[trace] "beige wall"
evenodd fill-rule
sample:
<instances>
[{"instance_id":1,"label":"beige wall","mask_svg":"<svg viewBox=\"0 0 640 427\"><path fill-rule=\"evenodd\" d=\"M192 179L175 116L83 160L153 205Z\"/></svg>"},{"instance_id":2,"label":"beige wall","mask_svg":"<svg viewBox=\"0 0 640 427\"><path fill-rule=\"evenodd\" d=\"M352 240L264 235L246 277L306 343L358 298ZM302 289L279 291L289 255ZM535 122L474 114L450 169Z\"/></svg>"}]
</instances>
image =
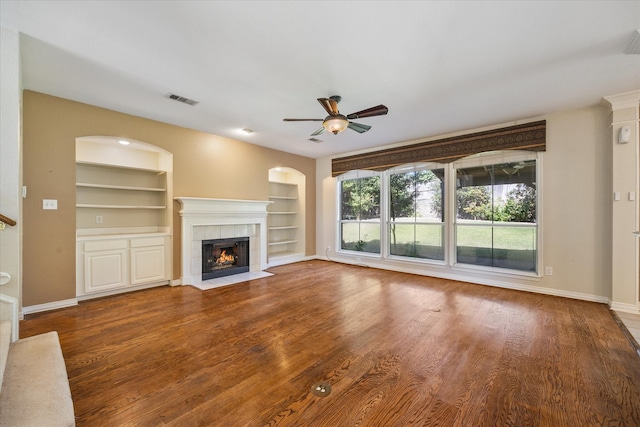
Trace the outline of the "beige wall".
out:
<instances>
[{"instance_id":1,"label":"beige wall","mask_svg":"<svg viewBox=\"0 0 640 427\"><path fill-rule=\"evenodd\" d=\"M23 307L75 298L75 138L85 136L113 136L130 138L153 144L173 153L173 194L178 196L259 200L268 200L268 169L279 166L294 168L307 176L306 214L306 255L315 255L315 160L242 142L54 97L25 90L23 112L24 185L28 186L28 197L24 200L23 293ZM173 278L178 279L180 272L180 229L179 204L174 202ZM42 199L58 199L58 210L42 210Z\"/></svg>"},{"instance_id":2,"label":"beige wall","mask_svg":"<svg viewBox=\"0 0 640 427\"><path fill-rule=\"evenodd\" d=\"M333 259L349 262L362 262L372 266L511 288L536 291L570 297L606 302L611 295L611 193L611 142L608 112L603 107L594 107L533 118L529 121L546 119L547 123L547 150L542 156L542 239L543 263L539 269L544 273L544 267L553 267L553 275L533 278L505 274L501 275L445 266L403 263L362 257L362 261L336 252L336 180L331 177L331 158L319 159L317 165L318 220L316 253L323 256L327 247L332 247L328 255ZM519 124L514 122L498 125L493 128ZM470 129L458 135L487 129ZM432 140L457 134L433 136Z\"/></svg>"}]
</instances>

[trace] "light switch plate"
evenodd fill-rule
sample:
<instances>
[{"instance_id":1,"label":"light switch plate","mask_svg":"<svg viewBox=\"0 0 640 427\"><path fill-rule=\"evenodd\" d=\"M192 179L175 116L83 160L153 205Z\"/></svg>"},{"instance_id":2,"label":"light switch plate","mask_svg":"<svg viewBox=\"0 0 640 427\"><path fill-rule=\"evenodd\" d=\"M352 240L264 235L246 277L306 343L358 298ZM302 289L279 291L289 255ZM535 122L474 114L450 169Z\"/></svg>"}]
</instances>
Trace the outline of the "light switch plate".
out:
<instances>
[{"instance_id":1,"label":"light switch plate","mask_svg":"<svg viewBox=\"0 0 640 427\"><path fill-rule=\"evenodd\" d=\"M57 210L57 200L55 199L43 199L43 210Z\"/></svg>"}]
</instances>

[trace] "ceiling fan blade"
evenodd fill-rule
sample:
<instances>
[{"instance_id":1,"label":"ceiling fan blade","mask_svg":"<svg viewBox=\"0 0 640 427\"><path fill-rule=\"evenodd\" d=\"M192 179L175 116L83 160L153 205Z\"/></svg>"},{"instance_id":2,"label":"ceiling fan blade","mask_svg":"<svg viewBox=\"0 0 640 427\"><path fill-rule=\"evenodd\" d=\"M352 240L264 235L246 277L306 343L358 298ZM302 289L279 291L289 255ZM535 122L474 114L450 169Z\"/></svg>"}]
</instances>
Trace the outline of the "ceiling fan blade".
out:
<instances>
[{"instance_id":1,"label":"ceiling fan blade","mask_svg":"<svg viewBox=\"0 0 640 427\"><path fill-rule=\"evenodd\" d=\"M377 106L353 113L346 116L349 119L354 119L370 117L382 115L386 115L388 112L388 108L382 104Z\"/></svg>"},{"instance_id":2,"label":"ceiling fan blade","mask_svg":"<svg viewBox=\"0 0 640 427\"><path fill-rule=\"evenodd\" d=\"M371 129L371 126L361 124L352 122L351 121L347 127L359 133L363 133Z\"/></svg>"},{"instance_id":3,"label":"ceiling fan blade","mask_svg":"<svg viewBox=\"0 0 640 427\"><path fill-rule=\"evenodd\" d=\"M283 121L323 121L323 119L304 119L288 118L284 118Z\"/></svg>"},{"instance_id":4,"label":"ceiling fan blade","mask_svg":"<svg viewBox=\"0 0 640 427\"><path fill-rule=\"evenodd\" d=\"M323 107L329 115L334 116L339 114L337 101L333 99L325 98L317 98L318 101Z\"/></svg>"},{"instance_id":5,"label":"ceiling fan blade","mask_svg":"<svg viewBox=\"0 0 640 427\"><path fill-rule=\"evenodd\" d=\"M326 128L322 127L320 128L310 135L311 136L316 136L321 134L326 130L324 129Z\"/></svg>"}]
</instances>

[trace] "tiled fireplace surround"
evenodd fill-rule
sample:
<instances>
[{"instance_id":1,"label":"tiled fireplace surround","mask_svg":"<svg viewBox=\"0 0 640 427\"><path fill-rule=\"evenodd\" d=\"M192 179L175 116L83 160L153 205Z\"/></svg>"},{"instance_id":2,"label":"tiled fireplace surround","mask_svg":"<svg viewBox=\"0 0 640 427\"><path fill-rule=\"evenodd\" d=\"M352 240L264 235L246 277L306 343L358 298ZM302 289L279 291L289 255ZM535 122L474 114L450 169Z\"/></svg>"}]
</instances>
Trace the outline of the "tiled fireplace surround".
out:
<instances>
[{"instance_id":1,"label":"tiled fireplace surround","mask_svg":"<svg viewBox=\"0 0 640 427\"><path fill-rule=\"evenodd\" d=\"M253 278L264 277L261 273L267 266L267 206L272 202L266 201L180 197L175 197L181 204L181 250L182 262L181 281L183 285L193 285L202 289L207 289ZM233 237L250 237L250 272L206 281L202 282L202 241L210 239L230 238Z\"/></svg>"}]
</instances>

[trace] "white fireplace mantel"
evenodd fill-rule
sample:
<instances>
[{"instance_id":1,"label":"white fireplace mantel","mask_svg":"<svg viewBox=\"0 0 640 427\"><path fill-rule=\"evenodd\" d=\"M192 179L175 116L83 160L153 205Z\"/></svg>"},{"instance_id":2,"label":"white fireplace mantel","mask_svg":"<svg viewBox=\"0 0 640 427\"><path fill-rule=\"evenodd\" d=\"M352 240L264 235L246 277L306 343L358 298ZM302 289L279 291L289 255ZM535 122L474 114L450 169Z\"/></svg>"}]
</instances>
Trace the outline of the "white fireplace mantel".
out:
<instances>
[{"instance_id":1,"label":"white fireplace mantel","mask_svg":"<svg viewBox=\"0 0 640 427\"><path fill-rule=\"evenodd\" d=\"M238 237L248 236L250 240L250 272L258 272L267 268L267 206L273 202L267 201L184 197L174 197L182 205L179 213L181 217L181 280L182 284L198 284L202 282L201 277L202 270L201 263L201 243L203 239Z\"/></svg>"}]
</instances>

